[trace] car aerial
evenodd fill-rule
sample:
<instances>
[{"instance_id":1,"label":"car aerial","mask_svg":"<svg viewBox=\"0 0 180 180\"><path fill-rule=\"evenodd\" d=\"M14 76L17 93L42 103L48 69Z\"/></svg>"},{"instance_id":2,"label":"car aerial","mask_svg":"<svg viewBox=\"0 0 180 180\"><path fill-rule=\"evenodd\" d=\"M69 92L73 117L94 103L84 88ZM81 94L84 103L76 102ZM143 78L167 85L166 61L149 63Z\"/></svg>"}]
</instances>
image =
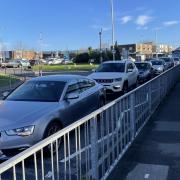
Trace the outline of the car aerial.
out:
<instances>
[{"instance_id":1,"label":"car aerial","mask_svg":"<svg viewBox=\"0 0 180 180\"><path fill-rule=\"evenodd\" d=\"M31 146L61 129L99 108L105 104L105 91L103 86L97 83L93 80L83 76L73 75L53 75L47 76L39 77L29 80L9 94L4 100L0 101L0 149L4 154L8 156L18 152Z\"/></svg>"},{"instance_id":2,"label":"car aerial","mask_svg":"<svg viewBox=\"0 0 180 180\"><path fill-rule=\"evenodd\" d=\"M166 70L165 65L165 61L164 60L154 59L149 61L152 63L152 67L154 68L154 72L157 76L158 75L165 71Z\"/></svg>"},{"instance_id":3,"label":"car aerial","mask_svg":"<svg viewBox=\"0 0 180 180\"><path fill-rule=\"evenodd\" d=\"M160 60L164 60L166 64L167 68L168 69L174 66L174 62L173 58L167 57L161 57Z\"/></svg>"},{"instance_id":4,"label":"car aerial","mask_svg":"<svg viewBox=\"0 0 180 180\"><path fill-rule=\"evenodd\" d=\"M93 73L88 76L89 77L95 80L106 88L106 92L108 93L112 93L121 92L126 93L131 86L136 86L138 82L138 70L135 65L131 60L122 60L120 61L108 61L101 64Z\"/></svg>"},{"instance_id":5,"label":"car aerial","mask_svg":"<svg viewBox=\"0 0 180 180\"><path fill-rule=\"evenodd\" d=\"M154 70L152 66L152 63L150 62L135 62L135 64L139 72L139 82L145 82L149 80L153 77L154 77Z\"/></svg>"},{"instance_id":6,"label":"car aerial","mask_svg":"<svg viewBox=\"0 0 180 180\"><path fill-rule=\"evenodd\" d=\"M174 63L175 65L179 65L180 63L180 59L177 57L172 58L174 59Z\"/></svg>"}]
</instances>

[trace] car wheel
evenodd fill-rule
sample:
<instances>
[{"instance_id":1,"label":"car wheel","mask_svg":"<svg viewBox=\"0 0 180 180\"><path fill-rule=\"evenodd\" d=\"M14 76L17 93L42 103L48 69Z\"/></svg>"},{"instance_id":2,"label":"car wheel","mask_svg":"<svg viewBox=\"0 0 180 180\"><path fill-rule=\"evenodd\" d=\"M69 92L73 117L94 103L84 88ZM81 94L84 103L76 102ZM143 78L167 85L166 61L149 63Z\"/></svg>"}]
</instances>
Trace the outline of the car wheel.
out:
<instances>
[{"instance_id":1,"label":"car wheel","mask_svg":"<svg viewBox=\"0 0 180 180\"><path fill-rule=\"evenodd\" d=\"M1 150L3 154L7 157L11 157L16 155L20 153L21 152L23 152L17 149L3 149L5 150Z\"/></svg>"},{"instance_id":2,"label":"car wheel","mask_svg":"<svg viewBox=\"0 0 180 180\"><path fill-rule=\"evenodd\" d=\"M60 123L56 122L51 122L53 123L50 123L46 129L44 134L44 138L42 139L45 139L54 134L62 129L62 127ZM44 148L44 151L45 155L49 156L51 153L51 145L48 145L48 146ZM53 153L57 152L56 151L56 143L53 143ZM61 143L61 139L59 139L58 142L58 149Z\"/></svg>"},{"instance_id":3,"label":"car wheel","mask_svg":"<svg viewBox=\"0 0 180 180\"><path fill-rule=\"evenodd\" d=\"M123 92L122 90L123 94L126 94L128 92L129 86L128 88L128 83L126 81L123 86Z\"/></svg>"},{"instance_id":4,"label":"car wheel","mask_svg":"<svg viewBox=\"0 0 180 180\"><path fill-rule=\"evenodd\" d=\"M138 77L134 86L134 88L137 88L139 84L139 79Z\"/></svg>"}]
</instances>

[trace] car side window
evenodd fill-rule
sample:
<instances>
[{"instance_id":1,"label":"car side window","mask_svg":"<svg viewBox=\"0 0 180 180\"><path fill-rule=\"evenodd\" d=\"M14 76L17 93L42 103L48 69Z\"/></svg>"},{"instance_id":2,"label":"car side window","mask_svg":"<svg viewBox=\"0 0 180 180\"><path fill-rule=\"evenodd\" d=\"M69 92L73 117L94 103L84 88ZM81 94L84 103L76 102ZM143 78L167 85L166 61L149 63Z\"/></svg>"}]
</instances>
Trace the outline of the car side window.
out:
<instances>
[{"instance_id":1,"label":"car side window","mask_svg":"<svg viewBox=\"0 0 180 180\"><path fill-rule=\"evenodd\" d=\"M79 94L80 93L80 89L79 88L78 83L74 83L76 84L69 85L67 89L65 97L71 93L75 93Z\"/></svg>"},{"instance_id":2,"label":"car side window","mask_svg":"<svg viewBox=\"0 0 180 180\"><path fill-rule=\"evenodd\" d=\"M95 86L95 82L93 81L88 80L84 80L79 82L79 86L80 92L82 92L86 91L86 90L91 88L91 87Z\"/></svg>"}]
</instances>

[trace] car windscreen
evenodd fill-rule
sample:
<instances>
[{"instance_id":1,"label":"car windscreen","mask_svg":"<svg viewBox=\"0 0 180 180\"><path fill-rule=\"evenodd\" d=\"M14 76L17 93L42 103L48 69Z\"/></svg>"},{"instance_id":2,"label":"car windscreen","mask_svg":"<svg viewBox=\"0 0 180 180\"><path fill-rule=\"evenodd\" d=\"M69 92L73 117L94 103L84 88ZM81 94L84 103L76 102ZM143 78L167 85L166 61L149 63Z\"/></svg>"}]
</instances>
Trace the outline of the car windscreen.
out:
<instances>
[{"instance_id":1,"label":"car windscreen","mask_svg":"<svg viewBox=\"0 0 180 180\"><path fill-rule=\"evenodd\" d=\"M150 65L149 67L149 64L145 63L135 63L136 67L141 70L144 70L149 69Z\"/></svg>"},{"instance_id":2,"label":"car windscreen","mask_svg":"<svg viewBox=\"0 0 180 180\"><path fill-rule=\"evenodd\" d=\"M163 62L161 61L151 61L152 65L163 65Z\"/></svg>"},{"instance_id":3,"label":"car windscreen","mask_svg":"<svg viewBox=\"0 0 180 180\"><path fill-rule=\"evenodd\" d=\"M125 63L107 63L100 65L98 69L97 68L96 72L124 72L125 70Z\"/></svg>"},{"instance_id":4,"label":"car windscreen","mask_svg":"<svg viewBox=\"0 0 180 180\"><path fill-rule=\"evenodd\" d=\"M58 102L62 94L63 90L65 86L65 82L57 81L28 81L22 85L10 94L5 100L16 101L30 101L47 102Z\"/></svg>"},{"instance_id":5,"label":"car windscreen","mask_svg":"<svg viewBox=\"0 0 180 180\"><path fill-rule=\"evenodd\" d=\"M180 59L178 58L174 58L174 61L180 61Z\"/></svg>"},{"instance_id":6,"label":"car windscreen","mask_svg":"<svg viewBox=\"0 0 180 180\"><path fill-rule=\"evenodd\" d=\"M162 59L166 62L171 62L171 59L169 58L160 58Z\"/></svg>"}]
</instances>

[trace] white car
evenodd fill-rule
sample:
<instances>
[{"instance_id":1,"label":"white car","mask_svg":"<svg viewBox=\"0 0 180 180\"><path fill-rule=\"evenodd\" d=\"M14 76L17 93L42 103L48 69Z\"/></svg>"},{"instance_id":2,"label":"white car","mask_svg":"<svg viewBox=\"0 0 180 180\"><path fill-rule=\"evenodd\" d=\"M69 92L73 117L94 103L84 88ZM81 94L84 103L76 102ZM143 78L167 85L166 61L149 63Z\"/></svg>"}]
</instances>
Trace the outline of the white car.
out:
<instances>
[{"instance_id":1,"label":"white car","mask_svg":"<svg viewBox=\"0 0 180 180\"><path fill-rule=\"evenodd\" d=\"M64 59L54 59L51 64L53 65L57 65L61 64Z\"/></svg>"},{"instance_id":2,"label":"white car","mask_svg":"<svg viewBox=\"0 0 180 180\"><path fill-rule=\"evenodd\" d=\"M125 93L128 91L129 87L136 86L138 82L138 70L134 63L130 60L123 60L121 61L108 61L103 63L99 66L95 72L88 76L88 77L93 79L97 81L98 83L102 84L106 88L106 92L108 93L121 92Z\"/></svg>"}]
</instances>

